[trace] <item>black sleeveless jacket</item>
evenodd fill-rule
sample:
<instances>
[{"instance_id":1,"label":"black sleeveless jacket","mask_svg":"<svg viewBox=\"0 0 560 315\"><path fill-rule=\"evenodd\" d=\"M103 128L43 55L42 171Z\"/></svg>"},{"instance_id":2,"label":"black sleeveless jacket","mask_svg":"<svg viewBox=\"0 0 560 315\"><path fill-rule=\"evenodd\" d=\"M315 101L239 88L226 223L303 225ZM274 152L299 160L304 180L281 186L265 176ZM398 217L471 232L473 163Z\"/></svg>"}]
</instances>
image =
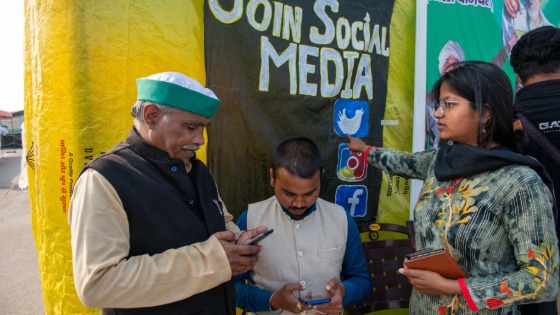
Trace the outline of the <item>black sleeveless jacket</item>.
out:
<instances>
[{"instance_id":1,"label":"black sleeveless jacket","mask_svg":"<svg viewBox=\"0 0 560 315\"><path fill-rule=\"evenodd\" d=\"M112 150L91 162L84 169L91 168L103 175L117 191L128 217L130 234L130 248L129 257L144 254L153 255L172 248L176 248L207 240L213 233L226 230L222 211L214 181L206 166L195 157L191 159L192 169L188 174L181 159L171 160L166 153L143 141L133 127L125 142L117 144ZM183 300L155 307L128 309L103 309L103 314L133 314L137 315L160 314L235 314L235 301L233 282L229 281L214 288Z\"/></svg>"}]
</instances>

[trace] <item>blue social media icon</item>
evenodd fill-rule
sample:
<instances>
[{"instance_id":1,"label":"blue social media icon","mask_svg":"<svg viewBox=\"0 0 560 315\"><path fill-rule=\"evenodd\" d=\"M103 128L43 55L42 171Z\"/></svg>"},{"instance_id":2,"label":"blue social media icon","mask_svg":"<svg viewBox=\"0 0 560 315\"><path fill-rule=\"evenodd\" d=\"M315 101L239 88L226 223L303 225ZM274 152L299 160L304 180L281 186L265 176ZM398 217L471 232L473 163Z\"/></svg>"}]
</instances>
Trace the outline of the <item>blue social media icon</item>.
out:
<instances>
[{"instance_id":1,"label":"blue social media icon","mask_svg":"<svg viewBox=\"0 0 560 315\"><path fill-rule=\"evenodd\" d=\"M369 107L367 101L353 100L340 99L335 102L334 109L334 120L333 122L335 131L338 135L343 137L347 134L356 137L363 137L367 135L369 130Z\"/></svg>"},{"instance_id":2,"label":"blue social media icon","mask_svg":"<svg viewBox=\"0 0 560 315\"><path fill-rule=\"evenodd\" d=\"M341 185L336 189L335 199L335 203L343 207L351 216L356 217L364 217L366 213L367 209L367 190L366 186L360 185Z\"/></svg>"},{"instance_id":3,"label":"blue social media icon","mask_svg":"<svg viewBox=\"0 0 560 315\"><path fill-rule=\"evenodd\" d=\"M362 152L353 152L348 148L348 144L344 143L339 145L338 152L337 175L340 179L344 181L351 182L360 181L365 179L367 174L367 166L368 164Z\"/></svg>"}]
</instances>

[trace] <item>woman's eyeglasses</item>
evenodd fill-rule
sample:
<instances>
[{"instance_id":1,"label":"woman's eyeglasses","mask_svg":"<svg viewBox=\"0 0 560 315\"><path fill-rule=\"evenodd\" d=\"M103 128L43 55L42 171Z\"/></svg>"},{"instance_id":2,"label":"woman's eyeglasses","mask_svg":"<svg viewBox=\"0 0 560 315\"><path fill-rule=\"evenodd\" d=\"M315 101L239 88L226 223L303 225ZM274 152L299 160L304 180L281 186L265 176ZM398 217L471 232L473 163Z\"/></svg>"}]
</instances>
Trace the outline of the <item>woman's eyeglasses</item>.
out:
<instances>
[{"instance_id":1,"label":"woman's eyeglasses","mask_svg":"<svg viewBox=\"0 0 560 315\"><path fill-rule=\"evenodd\" d=\"M472 102L464 101L465 102L452 101L440 99L439 101L433 103L434 110L437 111L439 110L440 114L444 115L448 113L449 109L458 104L467 103L471 104L470 103Z\"/></svg>"}]
</instances>

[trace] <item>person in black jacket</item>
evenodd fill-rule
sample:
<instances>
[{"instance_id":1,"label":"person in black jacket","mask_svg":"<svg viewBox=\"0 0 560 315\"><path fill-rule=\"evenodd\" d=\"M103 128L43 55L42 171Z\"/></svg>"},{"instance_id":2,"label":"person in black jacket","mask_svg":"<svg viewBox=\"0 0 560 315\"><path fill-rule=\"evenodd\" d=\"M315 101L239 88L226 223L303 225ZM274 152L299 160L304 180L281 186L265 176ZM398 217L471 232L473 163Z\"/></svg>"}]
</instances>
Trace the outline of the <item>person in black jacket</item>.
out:
<instances>
[{"instance_id":1,"label":"person in black jacket","mask_svg":"<svg viewBox=\"0 0 560 315\"><path fill-rule=\"evenodd\" d=\"M515 102L522 114L540 133L540 137L546 138L556 149L560 151L560 29L552 26L544 26L528 32L521 37L512 49L510 63L523 87L516 92ZM560 204L560 159L543 149L530 135L528 141L524 148L524 154L533 156L543 164L552 179L555 193L556 205ZM556 301L542 303L522 305L520 308L523 314L529 314L533 315L542 314L552 315L557 313ZM530 126L521 126L525 131ZM557 236L558 234L558 222L556 222Z\"/></svg>"}]
</instances>

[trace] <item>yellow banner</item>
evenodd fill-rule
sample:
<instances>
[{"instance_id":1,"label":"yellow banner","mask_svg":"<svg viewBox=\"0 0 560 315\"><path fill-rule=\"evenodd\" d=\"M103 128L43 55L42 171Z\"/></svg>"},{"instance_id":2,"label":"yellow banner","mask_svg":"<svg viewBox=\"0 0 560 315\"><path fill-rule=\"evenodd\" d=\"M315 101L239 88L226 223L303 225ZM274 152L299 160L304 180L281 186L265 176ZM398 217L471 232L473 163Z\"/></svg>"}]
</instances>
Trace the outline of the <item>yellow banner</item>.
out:
<instances>
[{"instance_id":1,"label":"yellow banner","mask_svg":"<svg viewBox=\"0 0 560 315\"><path fill-rule=\"evenodd\" d=\"M408 152L412 152L412 137L414 102L413 98L414 84L415 35L416 23L415 14L416 10L415 1L407 0L396 0L390 28L391 50L389 69L387 93L387 102L384 120L383 142L385 147ZM384 172L379 202L377 222L393 223L404 225L409 218L409 208L411 180L396 176L390 176Z\"/></svg>"},{"instance_id":2,"label":"yellow banner","mask_svg":"<svg viewBox=\"0 0 560 315\"><path fill-rule=\"evenodd\" d=\"M27 136L26 146L30 149L32 163L29 170L29 185L33 228L39 260L40 273L46 314L99 314L99 310L86 309L77 297L73 280L71 263L70 232L67 220L67 213L73 186L83 166L102 153L111 149L115 143L124 139L133 122L130 110L136 98L135 79L163 71L178 71L205 83L202 1L151 1L105 0L91 1L83 0L65 1L43 0L26 0L25 85L25 125Z\"/></svg>"}]
</instances>

